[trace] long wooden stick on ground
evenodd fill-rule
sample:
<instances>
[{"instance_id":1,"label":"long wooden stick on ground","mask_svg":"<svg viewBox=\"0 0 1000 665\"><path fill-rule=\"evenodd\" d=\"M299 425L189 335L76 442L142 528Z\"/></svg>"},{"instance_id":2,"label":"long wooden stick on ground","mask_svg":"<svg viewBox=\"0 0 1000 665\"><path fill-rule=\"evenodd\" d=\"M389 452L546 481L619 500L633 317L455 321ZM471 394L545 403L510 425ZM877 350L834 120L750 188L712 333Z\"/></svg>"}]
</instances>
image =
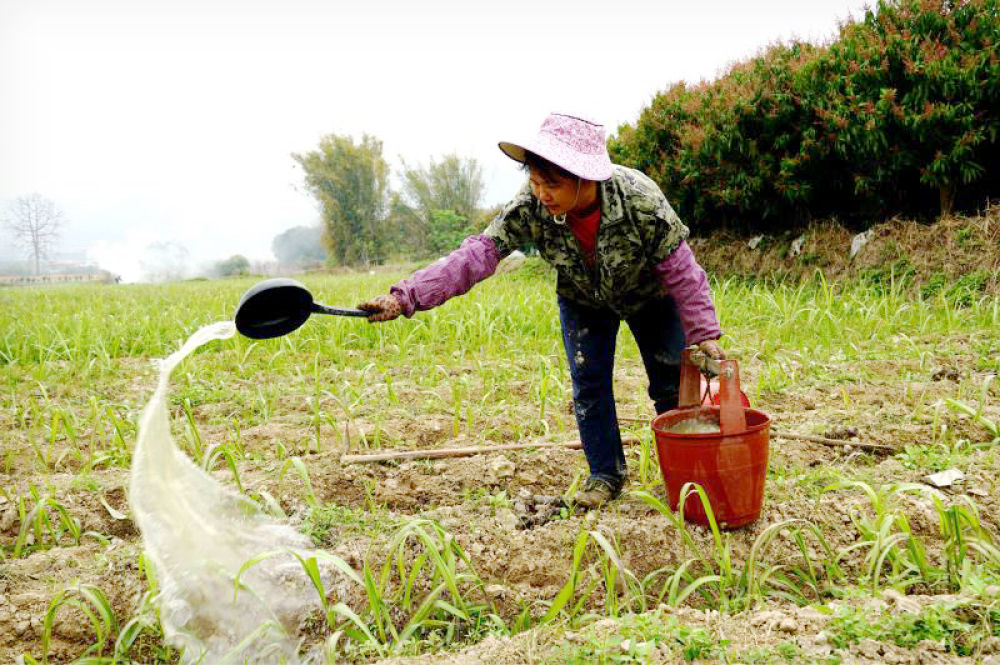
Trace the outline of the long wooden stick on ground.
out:
<instances>
[{"instance_id":1,"label":"long wooden stick on ground","mask_svg":"<svg viewBox=\"0 0 1000 665\"><path fill-rule=\"evenodd\" d=\"M577 440L560 443L531 443L503 444L487 446L478 446L458 448L427 449L379 453L363 455L343 455L340 462L344 464L419 459L437 459L474 456L485 453L530 449L552 448L581 449L581 442ZM632 437L623 437L622 441L623 445L634 445L639 443L639 439Z\"/></svg>"},{"instance_id":2,"label":"long wooden stick on ground","mask_svg":"<svg viewBox=\"0 0 1000 665\"><path fill-rule=\"evenodd\" d=\"M806 441L834 447L854 447L869 450L887 452L896 452L893 447L881 444L870 443L861 441L834 439L817 436L794 434L771 430L771 436L778 438Z\"/></svg>"},{"instance_id":3,"label":"long wooden stick on ground","mask_svg":"<svg viewBox=\"0 0 1000 665\"><path fill-rule=\"evenodd\" d=\"M424 449L378 453L362 455L343 455L340 462L344 464L410 460L417 459L436 459L466 457L487 453L532 449L552 448L581 449L581 441L569 441L561 443L525 443L455 448ZM890 446L858 441L834 439L815 436L786 433L772 430L771 437L778 438L806 441L834 447L853 447L868 450L891 453L896 451ZM639 439L632 437L624 437L622 445L634 445L639 443Z\"/></svg>"}]
</instances>

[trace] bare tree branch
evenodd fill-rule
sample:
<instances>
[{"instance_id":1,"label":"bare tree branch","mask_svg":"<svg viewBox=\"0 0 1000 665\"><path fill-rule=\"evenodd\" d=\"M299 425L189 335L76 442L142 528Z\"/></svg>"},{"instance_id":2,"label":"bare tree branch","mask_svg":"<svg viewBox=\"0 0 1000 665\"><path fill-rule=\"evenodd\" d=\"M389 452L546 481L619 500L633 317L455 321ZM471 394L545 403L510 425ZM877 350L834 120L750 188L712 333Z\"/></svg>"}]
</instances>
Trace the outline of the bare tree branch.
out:
<instances>
[{"instance_id":1,"label":"bare tree branch","mask_svg":"<svg viewBox=\"0 0 1000 665\"><path fill-rule=\"evenodd\" d=\"M41 274L40 264L43 258L47 257L51 248L59 237L61 229L65 223L65 216L53 201L36 193L20 197L11 203L3 220L4 226L12 232L15 245L25 249L33 261L35 275Z\"/></svg>"}]
</instances>

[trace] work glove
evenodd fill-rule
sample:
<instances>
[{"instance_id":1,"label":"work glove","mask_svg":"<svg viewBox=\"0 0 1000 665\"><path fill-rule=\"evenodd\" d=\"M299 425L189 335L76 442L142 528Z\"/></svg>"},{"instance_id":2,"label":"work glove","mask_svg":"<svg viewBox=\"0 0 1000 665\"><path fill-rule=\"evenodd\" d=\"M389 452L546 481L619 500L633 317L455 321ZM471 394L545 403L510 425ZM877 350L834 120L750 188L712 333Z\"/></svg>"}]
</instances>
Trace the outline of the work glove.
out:
<instances>
[{"instance_id":1,"label":"work glove","mask_svg":"<svg viewBox=\"0 0 1000 665\"><path fill-rule=\"evenodd\" d=\"M721 360L725 359L725 353L719 344L718 340L705 340L698 344L699 349L707 356L716 360Z\"/></svg>"},{"instance_id":2,"label":"work glove","mask_svg":"<svg viewBox=\"0 0 1000 665\"><path fill-rule=\"evenodd\" d=\"M399 300L391 294L381 295L359 304L358 303L357 308L369 313L368 317L368 321L373 322L382 322L391 320L399 317L402 313L402 306Z\"/></svg>"}]
</instances>

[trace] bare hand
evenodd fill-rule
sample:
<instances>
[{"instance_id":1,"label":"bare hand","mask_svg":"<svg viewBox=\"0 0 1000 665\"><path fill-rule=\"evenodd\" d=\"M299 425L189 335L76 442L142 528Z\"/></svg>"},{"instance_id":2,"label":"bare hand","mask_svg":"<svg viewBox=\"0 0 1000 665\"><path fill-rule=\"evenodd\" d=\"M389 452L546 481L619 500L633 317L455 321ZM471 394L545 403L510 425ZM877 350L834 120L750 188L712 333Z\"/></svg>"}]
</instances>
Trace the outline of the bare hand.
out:
<instances>
[{"instance_id":1,"label":"bare hand","mask_svg":"<svg viewBox=\"0 0 1000 665\"><path fill-rule=\"evenodd\" d=\"M715 360L721 360L725 359L725 353L719 344L718 340L705 340L698 344L699 349L707 356Z\"/></svg>"},{"instance_id":2,"label":"bare hand","mask_svg":"<svg viewBox=\"0 0 1000 665\"><path fill-rule=\"evenodd\" d=\"M369 312L368 321L373 322L382 322L391 320L399 317L402 313L402 306L398 299L392 295L381 295L359 304L358 309Z\"/></svg>"}]
</instances>

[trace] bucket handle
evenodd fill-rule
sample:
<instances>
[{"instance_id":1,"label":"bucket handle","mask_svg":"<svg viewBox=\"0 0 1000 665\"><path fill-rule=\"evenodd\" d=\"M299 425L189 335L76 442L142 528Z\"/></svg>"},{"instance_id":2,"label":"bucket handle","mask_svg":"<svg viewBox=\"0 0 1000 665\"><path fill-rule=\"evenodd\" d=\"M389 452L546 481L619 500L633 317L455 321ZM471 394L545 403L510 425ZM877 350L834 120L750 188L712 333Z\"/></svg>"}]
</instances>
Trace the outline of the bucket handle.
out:
<instances>
[{"instance_id":1,"label":"bucket handle","mask_svg":"<svg viewBox=\"0 0 1000 665\"><path fill-rule=\"evenodd\" d=\"M680 408L697 406L701 404L700 391L700 374L698 366L691 357L691 349L686 348L682 350L681 367L681 373L679 391L679 398L678 405Z\"/></svg>"},{"instance_id":2,"label":"bucket handle","mask_svg":"<svg viewBox=\"0 0 1000 665\"><path fill-rule=\"evenodd\" d=\"M720 415L720 428L723 435L743 433L747 429L745 409L742 403L738 365L737 360L721 360L721 371L719 375L721 408Z\"/></svg>"},{"instance_id":3,"label":"bucket handle","mask_svg":"<svg viewBox=\"0 0 1000 665\"><path fill-rule=\"evenodd\" d=\"M720 430L724 436L742 433L747 429L745 411L741 398L738 362L734 360L720 360L718 364L718 377L720 388ZM692 349L682 350L681 375L679 390L679 407L692 407L701 405L700 384L700 362L692 357Z\"/></svg>"}]
</instances>

